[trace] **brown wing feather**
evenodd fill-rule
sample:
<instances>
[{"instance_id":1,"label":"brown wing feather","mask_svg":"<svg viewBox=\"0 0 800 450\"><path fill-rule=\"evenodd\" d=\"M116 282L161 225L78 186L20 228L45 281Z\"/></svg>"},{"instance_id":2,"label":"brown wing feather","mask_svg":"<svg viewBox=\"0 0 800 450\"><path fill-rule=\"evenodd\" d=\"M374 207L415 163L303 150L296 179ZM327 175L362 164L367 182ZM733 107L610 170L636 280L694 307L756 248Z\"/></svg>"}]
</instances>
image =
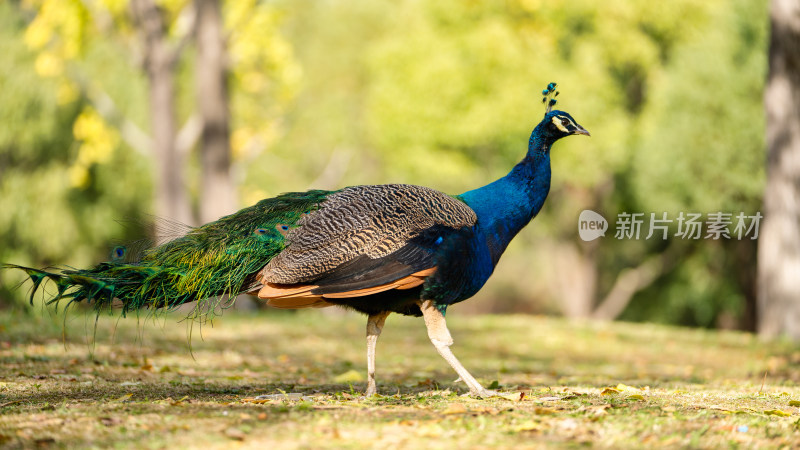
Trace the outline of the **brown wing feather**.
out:
<instances>
[{"instance_id":1,"label":"brown wing feather","mask_svg":"<svg viewBox=\"0 0 800 450\"><path fill-rule=\"evenodd\" d=\"M286 235L286 248L268 262L257 277L262 283L291 284L312 283L324 274L360 257L376 260L392 255L426 230L438 226L454 229L475 225L477 218L475 212L462 201L430 188L410 185L395 184L391 185L357 186L346 188L328 196L318 209L302 217Z\"/></svg>"},{"instance_id":2,"label":"brown wing feather","mask_svg":"<svg viewBox=\"0 0 800 450\"><path fill-rule=\"evenodd\" d=\"M285 309L319 308L324 307L334 306L333 304L326 302L318 297L286 297L288 298L269 299L266 304L274 308Z\"/></svg>"},{"instance_id":3,"label":"brown wing feather","mask_svg":"<svg viewBox=\"0 0 800 450\"><path fill-rule=\"evenodd\" d=\"M414 288L424 283L426 277L434 274L437 268L429 268L399 279L390 283L363 289L317 295L310 292L318 286L310 285L282 285L271 283L264 285L258 292L258 297L267 300L268 305L276 308L287 309L296 309L312 307L325 307L334 305L325 301L325 299L339 299L366 296L394 289L403 290Z\"/></svg>"},{"instance_id":4,"label":"brown wing feather","mask_svg":"<svg viewBox=\"0 0 800 450\"><path fill-rule=\"evenodd\" d=\"M302 296L318 286L312 285L301 285L297 284L289 285L284 285L272 283L266 283L258 292L258 297L263 299L266 298L292 297Z\"/></svg>"}]
</instances>

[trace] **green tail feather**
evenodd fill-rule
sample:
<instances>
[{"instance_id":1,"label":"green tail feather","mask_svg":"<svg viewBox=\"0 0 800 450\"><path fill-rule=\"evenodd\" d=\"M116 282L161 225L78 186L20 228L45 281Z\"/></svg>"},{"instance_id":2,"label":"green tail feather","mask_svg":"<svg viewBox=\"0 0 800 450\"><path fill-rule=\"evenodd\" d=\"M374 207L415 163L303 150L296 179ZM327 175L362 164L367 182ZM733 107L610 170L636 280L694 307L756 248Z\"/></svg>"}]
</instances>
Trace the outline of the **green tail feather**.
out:
<instances>
[{"instance_id":1,"label":"green tail feather","mask_svg":"<svg viewBox=\"0 0 800 450\"><path fill-rule=\"evenodd\" d=\"M257 204L192 230L187 235L145 251L140 261L126 264L121 258L113 258L90 269L49 271L3 263L0 268L14 268L24 270L33 282L30 300L47 280L55 283L58 292L45 300L49 304L65 300L72 302L90 301L98 311L111 306L115 299L121 302L123 315L143 307L171 309L188 302L198 301L200 305L211 297L226 296L232 297L247 290L254 281L254 276L278 253L284 248L284 236L277 228L281 226L293 226L303 214L315 210L332 191L315 190L301 193L286 193L274 198L263 200Z\"/></svg>"}]
</instances>

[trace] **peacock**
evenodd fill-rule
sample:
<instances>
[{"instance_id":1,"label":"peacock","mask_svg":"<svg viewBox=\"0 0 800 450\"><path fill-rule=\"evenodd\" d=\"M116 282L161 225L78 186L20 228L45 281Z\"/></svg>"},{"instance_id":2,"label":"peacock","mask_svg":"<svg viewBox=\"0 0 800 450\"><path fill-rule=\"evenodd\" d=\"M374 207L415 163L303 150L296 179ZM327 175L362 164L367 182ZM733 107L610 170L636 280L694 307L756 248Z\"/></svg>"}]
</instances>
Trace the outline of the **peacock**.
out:
<instances>
[{"instance_id":1,"label":"peacock","mask_svg":"<svg viewBox=\"0 0 800 450\"><path fill-rule=\"evenodd\" d=\"M471 395L481 397L493 395L466 370L450 349L453 342L444 318L448 306L474 296L488 280L508 244L540 211L549 193L551 178L550 149L558 139L572 135L590 135L569 113L553 109L558 93L554 82L542 91L546 114L531 133L526 155L507 175L487 185L456 196L425 187L405 184L351 186L336 191L320 190L285 193L196 228L181 237L146 250L133 262L119 248L111 259L89 269L38 269L8 264L2 267L23 269L32 281L31 300L44 281L55 284L55 292L49 293L47 302L90 302L98 310L121 304L123 315L140 309L169 310L189 302L207 302L244 293L255 295L272 307L292 309L342 306L367 315L367 397L377 394L375 375L376 344L390 313L423 317L431 343L466 384Z\"/></svg>"}]
</instances>

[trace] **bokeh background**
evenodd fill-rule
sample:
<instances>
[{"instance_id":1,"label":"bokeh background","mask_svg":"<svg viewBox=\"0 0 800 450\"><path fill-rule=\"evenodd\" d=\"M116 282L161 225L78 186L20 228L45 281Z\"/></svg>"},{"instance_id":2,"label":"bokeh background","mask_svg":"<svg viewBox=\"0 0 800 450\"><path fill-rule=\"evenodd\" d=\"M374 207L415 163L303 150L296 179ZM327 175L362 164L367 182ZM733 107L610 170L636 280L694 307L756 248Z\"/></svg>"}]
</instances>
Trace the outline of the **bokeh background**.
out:
<instances>
[{"instance_id":1,"label":"bokeh background","mask_svg":"<svg viewBox=\"0 0 800 450\"><path fill-rule=\"evenodd\" d=\"M196 225L280 192L394 182L423 184L455 195L502 177L524 154L531 129L543 116L540 91L550 81L559 83L559 105L592 133L592 138L566 138L553 148L553 188L542 212L511 245L486 287L473 299L455 307L458 313L533 313L753 330L756 325L756 240L614 239L613 222L620 212L668 213L674 219L680 212L754 214L762 209L766 152L763 96L768 67L769 22L767 1L753 0L668 1L416 0L226 0L0 0L0 254L0 261L39 267L58 265L84 267L106 259L116 244L177 232L176 222ZM0 309L29 312L22 273L0 271ZM578 238L578 216L583 209L594 209L611 221L610 234L586 243Z\"/></svg>"}]
</instances>

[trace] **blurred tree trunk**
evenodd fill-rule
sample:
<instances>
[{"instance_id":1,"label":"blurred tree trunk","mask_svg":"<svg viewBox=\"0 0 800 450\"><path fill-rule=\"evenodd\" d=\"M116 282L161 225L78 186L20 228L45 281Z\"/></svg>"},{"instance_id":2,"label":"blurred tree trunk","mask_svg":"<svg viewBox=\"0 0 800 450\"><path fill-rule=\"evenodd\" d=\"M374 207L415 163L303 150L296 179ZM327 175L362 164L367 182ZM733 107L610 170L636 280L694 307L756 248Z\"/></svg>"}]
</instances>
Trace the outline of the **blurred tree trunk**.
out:
<instances>
[{"instance_id":1,"label":"blurred tree trunk","mask_svg":"<svg viewBox=\"0 0 800 450\"><path fill-rule=\"evenodd\" d=\"M591 316L596 296L596 288L598 273L597 265L594 255L594 249L597 243L584 243L581 247L572 242L560 242L553 245L554 249L551 253L554 270L554 281L559 292L560 300L558 304L565 317L572 318L586 318Z\"/></svg>"},{"instance_id":2,"label":"blurred tree trunk","mask_svg":"<svg viewBox=\"0 0 800 450\"><path fill-rule=\"evenodd\" d=\"M758 263L758 330L761 335L770 337L783 334L800 341L800 3L796 0L772 0L770 13L771 37L769 52L769 73L765 92L767 159L767 183L764 196L764 221L759 238Z\"/></svg>"},{"instance_id":3,"label":"blurred tree trunk","mask_svg":"<svg viewBox=\"0 0 800 450\"><path fill-rule=\"evenodd\" d=\"M201 156L202 170L200 204L200 219L203 223L214 220L235 210L233 184L231 176L229 101L227 80L228 76L222 18L219 0L195 0L197 16L196 41L197 45L196 78L197 97L202 124Z\"/></svg>"},{"instance_id":4,"label":"blurred tree trunk","mask_svg":"<svg viewBox=\"0 0 800 450\"><path fill-rule=\"evenodd\" d=\"M154 156L156 166L155 199L157 216L189 225L194 223L183 173L184 160L176 148L177 130L175 104L175 70L180 49L173 46L168 40L167 29L162 12L153 0L131 0L131 11L142 41L144 57L144 67L149 79L150 114Z\"/></svg>"}]
</instances>

